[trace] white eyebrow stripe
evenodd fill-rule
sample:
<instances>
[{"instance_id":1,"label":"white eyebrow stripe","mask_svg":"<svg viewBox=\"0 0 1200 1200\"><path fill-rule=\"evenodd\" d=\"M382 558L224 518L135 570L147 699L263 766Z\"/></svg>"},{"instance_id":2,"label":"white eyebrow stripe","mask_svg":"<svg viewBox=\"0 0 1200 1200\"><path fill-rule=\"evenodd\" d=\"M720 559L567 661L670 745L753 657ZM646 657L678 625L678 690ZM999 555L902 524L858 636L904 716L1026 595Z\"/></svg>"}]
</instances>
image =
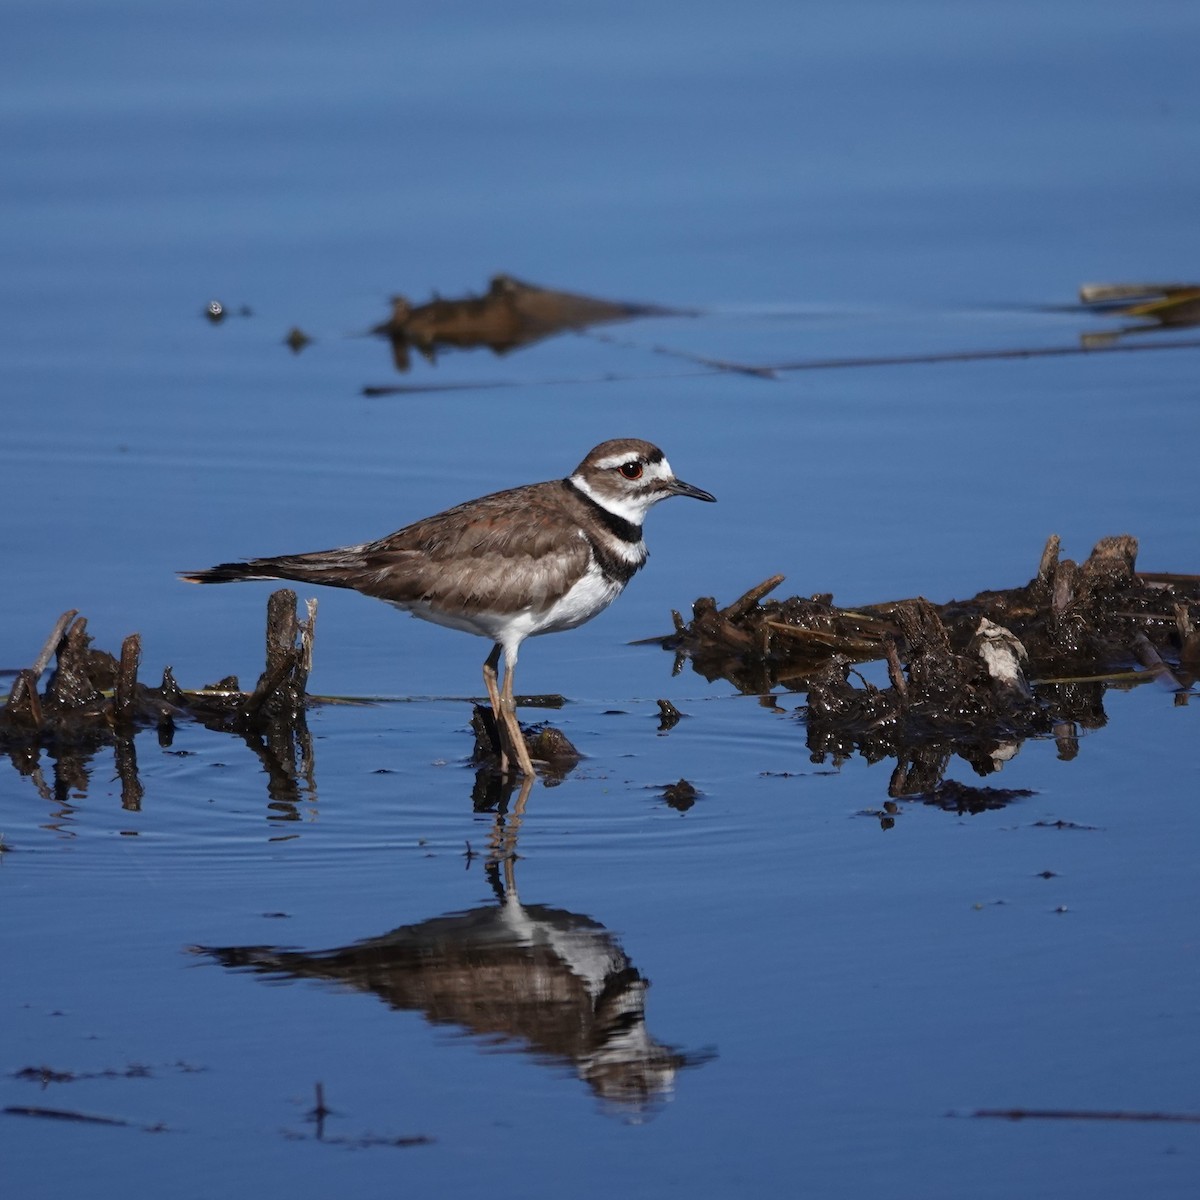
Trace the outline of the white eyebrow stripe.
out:
<instances>
[{"instance_id":1,"label":"white eyebrow stripe","mask_svg":"<svg viewBox=\"0 0 1200 1200\"><path fill-rule=\"evenodd\" d=\"M598 461L594 464L597 468L603 470L614 469L630 461L636 461L637 456L626 453L618 455L612 455Z\"/></svg>"},{"instance_id":2,"label":"white eyebrow stripe","mask_svg":"<svg viewBox=\"0 0 1200 1200\"><path fill-rule=\"evenodd\" d=\"M647 462L635 453L627 452L621 454L611 455L596 461L595 467L601 470L615 469L627 463L640 461L645 463L650 469L655 470L661 466L665 466L669 474L669 466L667 466L665 458L654 459Z\"/></svg>"}]
</instances>

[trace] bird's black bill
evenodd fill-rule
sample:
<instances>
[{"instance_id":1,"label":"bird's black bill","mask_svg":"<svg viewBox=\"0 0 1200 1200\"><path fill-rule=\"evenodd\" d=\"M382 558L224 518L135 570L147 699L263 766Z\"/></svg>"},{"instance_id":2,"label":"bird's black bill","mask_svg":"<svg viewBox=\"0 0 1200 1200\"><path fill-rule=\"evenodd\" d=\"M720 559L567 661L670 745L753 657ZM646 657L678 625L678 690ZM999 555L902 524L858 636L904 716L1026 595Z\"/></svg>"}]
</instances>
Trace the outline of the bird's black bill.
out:
<instances>
[{"instance_id":1,"label":"bird's black bill","mask_svg":"<svg viewBox=\"0 0 1200 1200\"><path fill-rule=\"evenodd\" d=\"M716 497L704 490L680 480L675 480L669 485L671 494L689 497L708 502L716 502Z\"/></svg>"}]
</instances>

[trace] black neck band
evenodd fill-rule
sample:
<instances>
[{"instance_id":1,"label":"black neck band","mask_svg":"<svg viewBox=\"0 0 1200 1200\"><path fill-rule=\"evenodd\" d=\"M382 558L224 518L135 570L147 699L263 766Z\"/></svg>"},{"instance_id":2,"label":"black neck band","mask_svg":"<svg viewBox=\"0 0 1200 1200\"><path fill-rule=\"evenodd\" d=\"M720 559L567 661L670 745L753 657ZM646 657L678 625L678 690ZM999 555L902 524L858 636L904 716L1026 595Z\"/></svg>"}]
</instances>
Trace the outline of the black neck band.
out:
<instances>
[{"instance_id":1,"label":"black neck band","mask_svg":"<svg viewBox=\"0 0 1200 1200\"><path fill-rule=\"evenodd\" d=\"M606 508L576 485L570 478L563 481L590 509L600 524L616 538L631 545L636 545L642 541L642 529L640 525L636 525Z\"/></svg>"}]
</instances>

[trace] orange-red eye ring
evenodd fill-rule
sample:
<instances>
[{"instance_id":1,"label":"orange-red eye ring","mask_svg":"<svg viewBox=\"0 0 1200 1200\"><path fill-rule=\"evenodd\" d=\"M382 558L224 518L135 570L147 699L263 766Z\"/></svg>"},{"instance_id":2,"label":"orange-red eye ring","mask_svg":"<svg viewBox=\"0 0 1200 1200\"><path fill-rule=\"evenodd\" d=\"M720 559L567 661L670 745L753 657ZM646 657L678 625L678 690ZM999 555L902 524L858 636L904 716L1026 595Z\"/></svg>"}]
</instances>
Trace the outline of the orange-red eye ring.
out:
<instances>
[{"instance_id":1,"label":"orange-red eye ring","mask_svg":"<svg viewBox=\"0 0 1200 1200\"><path fill-rule=\"evenodd\" d=\"M643 468L641 463L635 460L622 464L618 469L624 478L631 481L640 479L643 473Z\"/></svg>"}]
</instances>

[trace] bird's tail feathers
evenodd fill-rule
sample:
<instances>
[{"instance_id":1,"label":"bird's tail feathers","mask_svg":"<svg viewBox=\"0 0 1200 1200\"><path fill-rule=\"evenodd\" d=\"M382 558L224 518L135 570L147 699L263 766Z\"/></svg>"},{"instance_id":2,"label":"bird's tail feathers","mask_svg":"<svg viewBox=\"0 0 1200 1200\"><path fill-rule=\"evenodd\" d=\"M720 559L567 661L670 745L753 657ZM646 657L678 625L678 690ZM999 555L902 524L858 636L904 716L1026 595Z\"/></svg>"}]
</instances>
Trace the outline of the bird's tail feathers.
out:
<instances>
[{"instance_id":1,"label":"bird's tail feathers","mask_svg":"<svg viewBox=\"0 0 1200 1200\"><path fill-rule=\"evenodd\" d=\"M199 571L180 572L180 577L187 582L202 584L263 580L286 580L332 586L348 586L344 576L349 563L346 549L335 552L326 552L224 563Z\"/></svg>"}]
</instances>

